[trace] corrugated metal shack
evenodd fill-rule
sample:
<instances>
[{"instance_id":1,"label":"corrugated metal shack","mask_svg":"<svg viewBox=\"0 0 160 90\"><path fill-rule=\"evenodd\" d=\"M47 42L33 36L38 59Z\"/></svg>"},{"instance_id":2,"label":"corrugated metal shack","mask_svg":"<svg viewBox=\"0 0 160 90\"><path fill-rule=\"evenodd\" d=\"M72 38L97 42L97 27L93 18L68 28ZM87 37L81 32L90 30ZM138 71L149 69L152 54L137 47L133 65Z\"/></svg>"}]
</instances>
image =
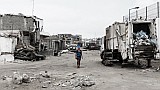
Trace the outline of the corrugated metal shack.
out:
<instances>
[{"instance_id":1,"label":"corrugated metal shack","mask_svg":"<svg viewBox=\"0 0 160 90\"><path fill-rule=\"evenodd\" d=\"M41 46L40 44L41 48L41 49L40 53L43 54L48 55L52 55L57 56L60 51L63 50L63 46L64 42L63 41L59 39L58 35L54 35L50 36L49 34L45 33L41 33L40 39L41 37L40 42L41 40Z\"/></svg>"}]
</instances>

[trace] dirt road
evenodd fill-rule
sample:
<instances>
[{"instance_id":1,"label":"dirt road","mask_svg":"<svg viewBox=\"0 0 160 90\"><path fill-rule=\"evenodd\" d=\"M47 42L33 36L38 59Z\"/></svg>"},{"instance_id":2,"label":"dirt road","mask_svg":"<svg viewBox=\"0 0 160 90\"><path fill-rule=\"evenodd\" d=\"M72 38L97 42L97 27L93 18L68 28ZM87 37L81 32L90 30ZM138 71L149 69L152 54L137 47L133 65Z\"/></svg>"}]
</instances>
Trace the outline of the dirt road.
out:
<instances>
[{"instance_id":1,"label":"dirt road","mask_svg":"<svg viewBox=\"0 0 160 90\"><path fill-rule=\"evenodd\" d=\"M13 84L12 81L8 80L4 80L0 79L0 90L160 90L160 72L156 72L155 70L149 69L140 69L135 67L131 67L121 68L121 66L116 65L111 67L107 67L102 65L101 62L99 55L99 51L84 51L83 54L83 58L81 62L81 68L76 68L76 61L74 58L74 54L72 53L63 54L63 55L59 57L55 57L53 56L47 57L47 60L33 62L25 61L26 62L22 61L22 62L18 61L18 63L0 63L0 76L1 78L5 76L8 77L12 77L14 71L15 72L19 72L20 74L24 74L24 73L35 79L28 83L23 83L19 85ZM78 77L79 76L87 76L95 83L91 86L85 86L81 87L72 85L70 84L66 84L66 82L71 82L71 79ZM46 72L51 76L48 78L42 77L41 78L40 73L44 71L48 71ZM47 81L49 82L47 83L43 83Z\"/></svg>"}]
</instances>

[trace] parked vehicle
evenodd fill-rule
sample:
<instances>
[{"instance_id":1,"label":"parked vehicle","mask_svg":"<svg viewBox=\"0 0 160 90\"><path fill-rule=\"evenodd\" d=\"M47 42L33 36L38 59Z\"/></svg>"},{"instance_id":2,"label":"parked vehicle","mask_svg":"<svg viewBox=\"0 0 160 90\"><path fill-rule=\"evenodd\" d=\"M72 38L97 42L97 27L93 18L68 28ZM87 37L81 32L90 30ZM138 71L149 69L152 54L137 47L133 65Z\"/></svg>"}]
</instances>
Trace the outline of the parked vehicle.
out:
<instances>
[{"instance_id":1,"label":"parked vehicle","mask_svg":"<svg viewBox=\"0 0 160 90\"><path fill-rule=\"evenodd\" d=\"M70 50L68 51L75 52L76 52L77 45L75 44L76 45L72 44L74 45L70 45L68 49Z\"/></svg>"},{"instance_id":2,"label":"parked vehicle","mask_svg":"<svg viewBox=\"0 0 160 90\"><path fill-rule=\"evenodd\" d=\"M130 61L137 63L138 65L140 64L139 61L143 59L147 60L147 66L150 67L151 65L151 60L156 58L155 57L157 46L157 35L156 31L155 24L154 20L150 21L141 20L137 20L135 21L131 21L126 23L124 22L116 22L110 26L106 28L106 34L104 48L105 48L101 53L102 64L108 65L112 64L113 61L118 61L122 63L122 67L127 63Z\"/></svg>"},{"instance_id":3,"label":"parked vehicle","mask_svg":"<svg viewBox=\"0 0 160 90\"><path fill-rule=\"evenodd\" d=\"M87 43L85 47L83 47L84 49L95 50L100 50L100 45L99 47L96 43L92 42L88 42L90 43Z\"/></svg>"}]
</instances>

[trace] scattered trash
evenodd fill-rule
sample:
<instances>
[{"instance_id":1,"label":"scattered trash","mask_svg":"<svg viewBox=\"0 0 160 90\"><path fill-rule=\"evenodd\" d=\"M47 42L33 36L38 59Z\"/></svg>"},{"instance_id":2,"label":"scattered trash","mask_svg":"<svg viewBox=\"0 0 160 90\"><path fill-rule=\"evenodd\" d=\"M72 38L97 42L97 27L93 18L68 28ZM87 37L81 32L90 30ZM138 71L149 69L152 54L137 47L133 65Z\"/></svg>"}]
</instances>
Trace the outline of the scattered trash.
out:
<instances>
[{"instance_id":1,"label":"scattered trash","mask_svg":"<svg viewBox=\"0 0 160 90\"><path fill-rule=\"evenodd\" d=\"M22 82L25 83L29 83L31 81L29 76L27 74L23 74L22 77Z\"/></svg>"},{"instance_id":2,"label":"scattered trash","mask_svg":"<svg viewBox=\"0 0 160 90\"><path fill-rule=\"evenodd\" d=\"M146 34L147 33L142 30L140 32L134 33L135 40L135 44L138 45L151 45L156 46L156 42L154 37L156 37L153 35L150 37Z\"/></svg>"},{"instance_id":3,"label":"scattered trash","mask_svg":"<svg viewBox=\"0 0 160 90\"><path fill-rule=\"evenodd\" d=\"M74 73L70 73L66 76L71 76L77 74L76 72L72 72Z\"/></svg>"},{"instance_id":4,"label":"scattered trash","mask_svg":"<svg viewBox=\"0 0 160 90\"><path fill-rule=\"evenodd\" d=\"M143 73L146 73L146 70L142 70Z\"/></svg>"},{"instance_id":5,"label":"scattered trash","mask_svg":"<svg viewBox=\"0 0 160 90\"><path fill-rule=\"evenodd\" d=\"M41 76L46 78L50 78L50 76L47 71L41 71L40 74Z\"/></svg>"},{"instance_id":6,"label":"scattered trash","mask_svg":"<svg viewBox=\"0 0 160 90\"><path fill-rule=\"evenodd\" d=\"M136 38L139 39L147 39L148 37L149 36L145 33L147 32L144 32L142 29L140 32L136 33Z\"/></svg>"},{"instance_id":7,"label":"scattered trash","mask_svg":"<svg viewBox=\"0 0 160 90\"><path fill-rule=\"evenodd\" d=\"M68 50L62 50L60 53L62 54L67 53L70 51Z\"/></svg>"},{"instance_id":8,"label":"scattered trash","mask_svg":"<svg viewBox=\"0 0 160 90\"><path fill-rule=\"evenodd\" d=\"M95 82L92 81L89 76L77 76L76 78L72 80L71 84L75 87L80 86L81 87L86 86L84 87L89 87L96 84L95 83Z\"/></svg>"},{"instance_id":9,"label":"scattered trash","mask_svg":"<svg viewBox=\"0 0 160 90\"><path fill-rule=\"evenodd\" d=\"M42 82L45 84L51 84L51 81L44 81L46 82Z\"/></svg>"},{"instance_id":10,"label":"scattered trash","mask_svg":"<svg viewBox=\"0 0 160 90\"><path fill-rule=\"evenodd\" d=\"M57 82L52 85L56 86L60 86L60 84L61 83Z\"/></svg>"},{"instance_id":11,"label":"scattered trash","mask_svg":"<svg viewBox=\"0 0 160 90\"><path fill-rule=\"evenodd\" d=\"M36 77L30 77L31 82L37 79Z\"/></svg>"},{"instance_id":12,"label":"scattered trash","mask_svg":"<svg viewBox=\"0 0 160 90\"><path fill-rule=\"evenodd\" d=\"M157 72L157 69L149 69L151 68L142 70L143 73L152 72Z\"/></svg>"},{"instance_id":13,"label":"scattered trash","mask_svg":"<svg viewBox=\"0 0 160 90\"><path fill-rule=\"evenodd\" d=\"M15 72L13 73L12 82L15 84L22 84L22 76L18 73L20 72Z\"/></svg>"},{"instance_id":14,"label":"scattered trash","mask_svg":"<svg viewBox=\"0 0 160 90\"><path fill-rule=\"evenodd\" d=\"M78 87L74 87L73 90L81 90L81 87L79 85Z\"/></svg>"},{"instance_id":15,"label":"scattered trash","mask_svg":"<svg viewBox=\"0 0 160 90\"><path fill-rule=\"evenodd\" d=\"M54 84L52 80L54 79L50 79L51 77L48 73L47 71L41 71L39 75L38 73L38 76L32 77L34 76L30 77L28 74L24 73L26 74L21 74L18 72L13 72L13 74L12 78L8 79L8 77L6 76L2 76L2 80L7 80L5 81L9 80L8 81L14 84L20 85L24 83L29 83L33 81L33 80L37 80L39 81L40 79L41 87L44 88L48 88L49 86L49 84L51 84L55 86L64 87L71 87L71 88L76 90L86 87L90 87L94 85L95 85L95 83L91 78L90 76L76 75L78 74L74 72L72 73L67 74L67 76L70 78L67 78L67 77L62 80L58 81L59 82L54 81ZM39 80L38 78L39 76Z\"/></svg>"},{"instance_id":16,"label":"scattered trash","mask_svg":"<svg viewBox=\"0 0 160 90\"><path fill-rule=\"evenodd\" d=\"M68 80L62 81L62 80L57 83L53 84L56 86L66 87L69 86L75 88L73 89L77 89L79 86L79 88L84 87L89 87L96 84L95 83L95 82L91 80L92 79L88 76L80 76L75 74L77 73L71 73L66 76L72 77Z\"/></svg>"},{"instance_id":17,"label":"scattered trash","mask_svg":"<svg viewBox=\"0 0 160 90\"><path fill-rule=\"evenodd\" d=\"M42 88L47 88L47 86L45 85L43 85Z\"/></svg>"},{"instance_id":18,"label":"scattered trash","mask_svg":"<svg viewBox=\"0 0 160 90\"><path fill-rule=\"evenodd\" d=\"M51 85L51 81L44 81L42 87L43 88L48 88L49 86L50 83Z\"/></svg>"},{"instance_id":19,"label":"scattered trash","mask_svg":"<svg viewBox=\"0 0 160 90\"><path fill-rule=\"evenodd\" d=\"M156 72L158 72L160 68L158 67L156 70Z\"/></svg>"},{"instance_id":20,"label":"scattered trash","mask_svg":"<svg viewBox=\"0 0 160 90\"><path fill-rule=\"evenodd\" d=\"M1 80L2 78L2 80L6 80L7 76L2 76Z\"/></svg>"},{"instance_id":21,"label":"scattered trash","mask_svg":"<svg viewBox=\"0 0 160 90\"><path fill-rule=\"evenodd\" d=\"M95 82L91 81L85 81L84 83L83 81L83 86L89 87L90 86L95 85Z\"/></svg>"},{"instance_id":22,"label":"scattered trash","mask_svg":"<svg viewBox=\"0 0 160 90\"><path fill-rule=\"evenodd\" d=\"M68 86L67 85L63 83L61 86L64 87Z\"/></svg>"}]
</instances>

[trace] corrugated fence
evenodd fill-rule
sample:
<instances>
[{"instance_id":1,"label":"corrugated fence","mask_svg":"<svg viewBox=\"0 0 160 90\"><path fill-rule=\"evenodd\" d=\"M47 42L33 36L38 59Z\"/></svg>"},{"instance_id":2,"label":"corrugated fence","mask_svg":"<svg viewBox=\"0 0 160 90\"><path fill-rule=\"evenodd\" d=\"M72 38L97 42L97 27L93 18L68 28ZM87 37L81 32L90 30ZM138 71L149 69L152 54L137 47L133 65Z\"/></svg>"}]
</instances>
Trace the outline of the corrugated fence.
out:
<instances>
[{"instance_id":1,"label":"corrugated fence","mask_svg":"<svg viewBox=\"0 0 160 90\"><path fill-rule=\"evenodd\" d=\"M135 10L134 12L130 13L130 20L140 18L147 20L152 19L159 18L160 16L160 11L158 10L160 10L159 6L160 8L159 3L159 2L156 3L149 6L147 6L144 8ZM127 15L123 17L123 21L128 21L129 19L129 15ZM130 11L132 11L131 9Z\"/></svg>"}]
</instances>

